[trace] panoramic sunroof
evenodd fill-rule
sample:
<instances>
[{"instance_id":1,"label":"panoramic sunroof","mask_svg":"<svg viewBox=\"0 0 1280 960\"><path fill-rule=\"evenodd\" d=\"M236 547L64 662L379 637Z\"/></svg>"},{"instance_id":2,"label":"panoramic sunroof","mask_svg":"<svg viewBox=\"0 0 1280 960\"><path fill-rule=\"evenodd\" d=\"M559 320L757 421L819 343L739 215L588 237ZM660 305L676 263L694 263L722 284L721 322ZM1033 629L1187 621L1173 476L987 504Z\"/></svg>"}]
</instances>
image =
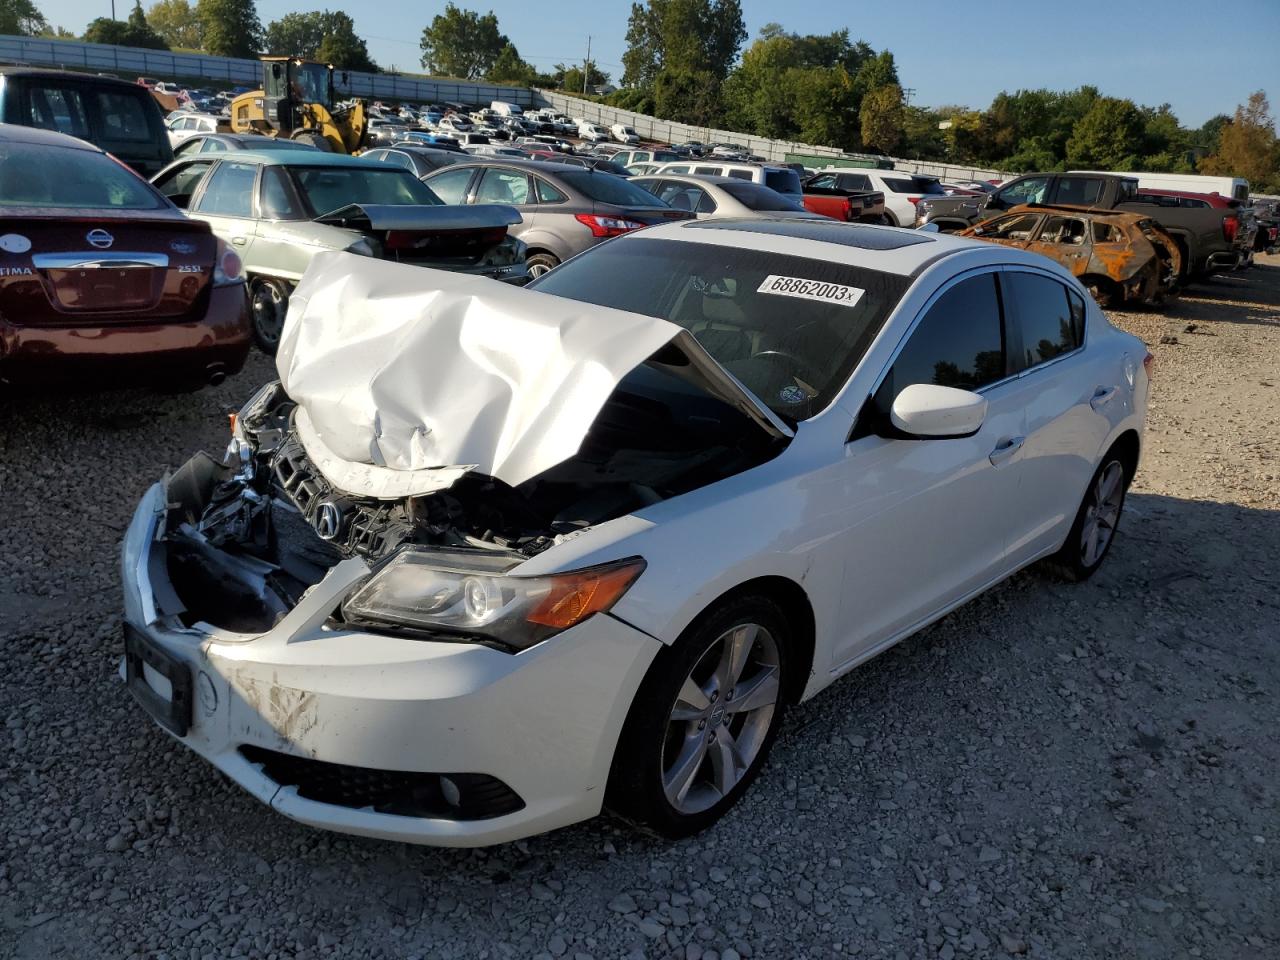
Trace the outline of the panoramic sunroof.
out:
<instances>
[{"instance_id":1,"label":"panoramic sunroof","mask_svg":"<svg viewBox=\"0 0 1280 960\"><path fill-rule=\"evenodd\" d=\"M686 222L683 226L689 229L730 230L793 237L837 244L869 250L893 250L917 244L935 242L931 234L912 234L860 224L843 223L835 221L784 219L768 220L745 220L711 220Z\"/></svg>"}]
</instances>

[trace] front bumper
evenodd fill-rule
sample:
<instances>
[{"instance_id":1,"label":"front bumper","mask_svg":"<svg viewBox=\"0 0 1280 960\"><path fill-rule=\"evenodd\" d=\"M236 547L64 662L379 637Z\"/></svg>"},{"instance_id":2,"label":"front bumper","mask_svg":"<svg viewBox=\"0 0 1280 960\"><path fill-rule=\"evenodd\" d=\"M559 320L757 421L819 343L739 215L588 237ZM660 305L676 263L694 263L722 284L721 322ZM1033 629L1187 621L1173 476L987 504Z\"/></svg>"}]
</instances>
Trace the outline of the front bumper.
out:
<instances>
[{"instance_id":1,"label":"front bumper","mask_svg":"<svg viewBox=\"0 0 1280 960\"><path fill-rule=\"evenodd\" d=\"M360 835L445 846L476 846L513 840L585 819L599 812L616 743L635 691L661 643L610 616L599 615L516 656L472 644L426 641L333 627L329 616L368 571L363 561L354 558L338 564L274 628L260 635L235 634L203 623L185 627L173 614L175 599L165 571L163 537L166 503L165 489L157 483L143 496L125 537L122 553L125 618L131 634L190 672L190 702L186 733L170 728L184 743L273 809L309 825ZM393 776L415 773L485 775L501 781L524 802L519 810L483 819L401 815L309 798L269 777L262 751ZM180 686L135 662L130 667L154 718L162 714Z\"/></svg>"}]
</instances>

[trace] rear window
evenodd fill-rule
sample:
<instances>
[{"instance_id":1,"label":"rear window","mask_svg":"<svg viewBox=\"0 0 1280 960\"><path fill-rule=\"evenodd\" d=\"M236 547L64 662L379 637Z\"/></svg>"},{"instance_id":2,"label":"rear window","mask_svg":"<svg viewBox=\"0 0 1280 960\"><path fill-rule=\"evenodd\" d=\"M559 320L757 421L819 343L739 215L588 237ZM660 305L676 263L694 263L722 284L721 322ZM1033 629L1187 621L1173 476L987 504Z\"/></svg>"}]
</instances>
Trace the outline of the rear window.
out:
<instances>
[{"instance_id":1,"label":"rear window","mask_svg":"<svg viewBox=\"0 0 1280 960\"><path fill-rule=\"evenodd\" d=\"M803 208L802 204L792 200L773 189L758 184L742 182L723 183L724 191L749 208L758 211L781 211L794 212Z\"/></svg>"},{"instance_id":2,"label":"rear window","mask_svg":"<svg viewBox=\"0 0 1280 960\"><path fill-rule=\"evenodd\" d=\"M384 170L358 168L294 166L288 169L300 191L310 205L316 216L321 216L351 204L437 205L442 202L427 186L406 171L390 168Z\"/></svg>"},{"instance_id":3,"label":"rear window","mask_svg":"<svg viewBox=\"0 0 1280 960\"><path fill-rule=\"evenodd\" d=\"M668 206L652 194L627 180L612 175L584 170L568 169L557 174L560 179L590 199L599 202L621 206L662 207Z\"/></svg>"},{"instance_id":4,"label":"rear window","mask_svg":"<svg viewBox=\"0 0 1280 960\"><path fill-rule=\"evenodd\" d=\"M883 182L888 189L895 193L927 196L934 195L946 195L944 190L937 178L914 176L908 178L884 177Z\"/></svg>"},{"instance_id":5,"label":"rear window","mask_svg":"<svg viewBox=\"0 0 1280 960\"><path fill-rule=\"evenodd\" d=\"M792 169L784 170L765 170L764 185L780 194L802 195L803 190L799 175Z\"/></svg>"},{"instance_id":6,"label":"rear window","mask_svg":"<svg viewBox=\"0 0 1280 960\"><path fill-rule=\"evenodd\" d=\"M0 144L0 207L25 207L153 210L167 205L145 181L104 154L93 151L8 142Z\"/></svg>"},{"instance_id":7,"label":"rear window","mask_svg":"<svg viewBox=\"0 0 1280 960\"><path fill-rule=\"evenodd\" d=\"M99 91L96 96L100 124L104 141L113 142L148 142L153 139L144 102L139 96L131 92ZM216 129L216 122L209 118L201 124L211 132Z\"/></svg>"},{"instance_id":8,"label":"rear window","mask_svg":"<svg viewBox=\"0 0 1280 960\"><path fill-rule=\"evenodd\" d=\"M87 105L81 91L75 88L31 83L28 87L24 125L55 131L84 139L90 137Z\"/></svg>"}]
</instances>

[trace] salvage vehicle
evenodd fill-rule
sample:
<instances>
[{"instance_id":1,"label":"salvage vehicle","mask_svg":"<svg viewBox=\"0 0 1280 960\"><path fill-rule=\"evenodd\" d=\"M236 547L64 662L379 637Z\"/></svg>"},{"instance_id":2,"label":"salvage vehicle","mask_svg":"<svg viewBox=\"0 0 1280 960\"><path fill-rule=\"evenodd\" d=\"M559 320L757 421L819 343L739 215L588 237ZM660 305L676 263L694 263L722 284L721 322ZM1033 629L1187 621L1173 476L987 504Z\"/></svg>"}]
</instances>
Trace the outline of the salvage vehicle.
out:
<instances>
[{"instance_id":1,"label":"salvage vehicle","mask_svg":"<svg viewBox=\"0 0 1280 960\"><path fill-rule=\"evenodd\" d=\"M408 170L384 163L317 151L292 150L206 154L175 162L155 176L151 182L176 205L208 224L240 253L248 279L254 339L266 353L276 352L292 290L319 251L338 250L427 267L464 272L514 283L526 282L525 247L508 229L521 223L520 213L510 207L482 205L463 211L446 207L438 197Z\"/></svg>"},{"instance_id":2,"label":"salvage vehicle","mask_svg":"<svg viewBox=\"0 0 1280 960\"><path fill-rule=\"evenodd\" d=\"M839 175L840 189L878 192L883 196L885 205L884 216L885 222L892 226L910 227L916 222L918 205L925 200L947 196L937 178L900 171L876 169L865 167L847 167L830 165L820 170L819 174L835 173Z\"/></svg>"},{"instance_id":3,"label":"salvage vehicle","mask_svg":"<svg viewBox=\"0 0 1280 960\"><path fill-rule=\"evenodd\" d=\"M806 209L839 220L850 222L885 223L885 194L880 191L863 189L859 184L864 181L863 175L837 171L815 174L803 181L803 202Z\"/></svg>"},{"instance_id":4,"label":"salvage vehicle","mask_svg":"<svg viewBox=\"0 0 1280 960\"><path fill-rule=\"evenodd\" d=\"M762 185L730 177L663 175L651 177L635 177L630 181L653 194L676 210L692 211L697 219L830 219L823 215L809 210L792 198Z\"/></svg>"},{"instance_id":5,"label":"salvage vehicle","mask_svg":"<svg viewBox=\"0 0 1280 960\"><path fill-rule=\"evenodd\" d=\"M1035 204L1015 207L1004 216L985 220L960 235L1038 253L1062 265L1080 281L1100 305L1109 307L1127 303L1157 304L1176 292L1181 269L1181 253L1176 241L1151 218L1128 213L1101 211L1086 207Z\"/></svg>"},{"instance_id":6,"label":"salvage vehicle","mask_svg":"<svg viewBox=\"0 0 1280 960\"><path fill-rule=\"evenodd\" d=\"M503 158L477 159L473 162L456 164L423 177L423 181L447 204L504 204L519 210L523 220L511 230L526 245L528 274L536 278L573 256L608 239L656 223L693 217L689 212L675 210L623 177L555 162Z\"/></svg>"},{"instance_id":7,"label":"salvage vehicle","mask_svg":"<svg viewBox=\"0 0 1280 960\"><path fill-rule=\"evenodd\" d=\"M1233 269L1240 264L1241 250L1237 240L1238 218L1221 210L1158 206L1140 202L1138 182L1131 177L1111 174L1049 174L1028 174L1008 181L988 197L927 197L917 204L917 225L932 224L944 232L961 230L1024 204L1045 203L1127 212L1154 219L1173 237L1181 252L1182 282L1202 280L1217 269Z\"/></svg>"},{"instance_id":8,"label":"salvage vehicle","mask_svg":"<svg viewBox=\"0 0 1280 960\"><path fill-rule=\"evenodd\" d=\"M0 65L0 122L60 132L94 144L145 176L151 175L173 159L173 154L160 109L147 88L119 79L66 71Z\"/></svg>"},{"instance_id":9,"label":"salvage vehicle","mask_svg":"<svg viewBox=\"0 0 1280 960\"><path fill-rule=\"evenodd\" d=\"M322 253L298 289L277 360L280 380L262 387L237 414L224 462L201 453L144 494L123 539L127 687L158 724L274 810L313 826L390 839L458 846L505 842L614 810L671 837L710 826L741 797L762 768L789 707L1033 561L1048 557L1067 580L1092 576L1111 549L1144 432L1150 357L1141 341L1113 327L1070 274L1038 255L954 237L829 221L708 221L664 224L599 245L521 289L448 274L434 281L396 264Z\"/></svg>"},{"instance_id":10,"label":"salvage vehicle","mask_svg":"<svg viewBox=\"0 0 1280 960\"><path fill-rule=\"evenodd\" d=\"M241 369L252 343L240 259L205 223L189 220L141 177L94 145L58 133L6 124L0 126L0 389L13 385L38 386L56 382L100 386L152 384L182 388L218 383Z\"/></svg>"}]
</instances>

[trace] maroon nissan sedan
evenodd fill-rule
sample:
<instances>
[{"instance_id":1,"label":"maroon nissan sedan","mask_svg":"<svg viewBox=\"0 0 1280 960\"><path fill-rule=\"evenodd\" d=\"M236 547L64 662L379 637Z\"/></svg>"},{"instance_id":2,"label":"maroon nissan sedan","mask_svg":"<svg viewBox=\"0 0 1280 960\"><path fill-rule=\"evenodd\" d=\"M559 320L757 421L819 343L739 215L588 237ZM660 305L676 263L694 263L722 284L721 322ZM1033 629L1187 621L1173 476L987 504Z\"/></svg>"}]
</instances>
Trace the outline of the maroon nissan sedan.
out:
<instances>
[{"instance_id":1,"label":"maroon nissan sedan","mask_svg":"<svg viewBox=\"0 0 1280 960\"><path fill-rule=\"evenodd\" d=\"M0 386L75 382L103 386L156 385L182 387L215 384L241 369L252 343L244 281L238 256L211 233L208 224L190 219L123 163L84 141L51 131L0 123Z\"/></svg>"}]
</instances>

